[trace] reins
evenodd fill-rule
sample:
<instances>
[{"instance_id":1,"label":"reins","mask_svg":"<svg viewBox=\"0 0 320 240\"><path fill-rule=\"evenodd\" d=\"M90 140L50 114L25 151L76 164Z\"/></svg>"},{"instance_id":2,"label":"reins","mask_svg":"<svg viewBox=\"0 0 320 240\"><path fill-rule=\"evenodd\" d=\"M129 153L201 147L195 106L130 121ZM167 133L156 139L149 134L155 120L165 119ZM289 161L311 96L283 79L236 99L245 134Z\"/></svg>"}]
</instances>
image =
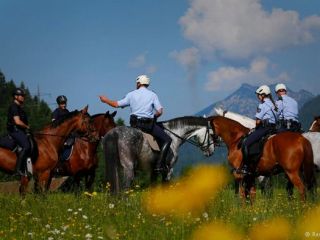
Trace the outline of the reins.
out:
<instances>
[{"instance_id":1,"label":"reins","mask_svg":"<svg viewBox=\"0 0 320 240\"><path fill-rule=\"evenodd\" d=\"M182 137L176 133L169 129L163 126L163 128L172 134L176 137L183 141L187 142L197 147L202 148L209 148L210 145L215 145L215 143L214 141L210 142L209 135L210 135L209 130L210 132L209 125L209 121L206 128L206 133L204 139L202 143L199 143L193 140L186 138ZM207 144L208 145L204 146L206 140L207 140Z\"/></svg>"}]
</instances>

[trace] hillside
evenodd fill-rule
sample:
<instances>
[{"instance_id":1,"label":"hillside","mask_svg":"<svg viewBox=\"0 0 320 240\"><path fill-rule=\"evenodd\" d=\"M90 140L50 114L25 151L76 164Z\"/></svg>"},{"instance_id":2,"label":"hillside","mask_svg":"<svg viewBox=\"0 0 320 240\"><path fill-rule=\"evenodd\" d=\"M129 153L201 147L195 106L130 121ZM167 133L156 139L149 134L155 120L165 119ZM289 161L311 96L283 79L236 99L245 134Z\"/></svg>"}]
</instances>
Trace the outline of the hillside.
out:
<instances>
[{"instance_id":1,"label":"hillside","mask_svg":"<svg viewBox=\"0 0 320 240\"><path fill-rule=\"evenodd\" d=\"M317 96L304 104L302 108L300 110L300 119L305 130L309 129L310 126L315 116L320 116L320 95Z\"/></svg>"}]
</instances>

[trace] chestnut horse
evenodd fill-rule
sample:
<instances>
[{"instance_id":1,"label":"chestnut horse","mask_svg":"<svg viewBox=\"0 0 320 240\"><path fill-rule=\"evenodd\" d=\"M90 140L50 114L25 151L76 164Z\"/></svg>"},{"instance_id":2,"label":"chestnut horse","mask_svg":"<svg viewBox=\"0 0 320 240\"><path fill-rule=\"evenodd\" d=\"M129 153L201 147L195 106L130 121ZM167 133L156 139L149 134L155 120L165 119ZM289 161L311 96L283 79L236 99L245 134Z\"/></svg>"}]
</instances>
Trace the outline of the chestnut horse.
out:
<instances>
[{"instance_id":1,"label":"chestnut horse","mask_svg":"<svg viewBox=\"0 0 320 240\"><path fill-rule=\"evenodd\" d=\"M234 170L234 177L242 183L240 191L242 197L247 197L250 193L250 199L252 203L255 192L254 181L255 176L272 174L278 165L283 169L292 183L299 191L301 199L305 201L305 187L299 175L299 170L303 167L305 181L308 190L313 190L315 183L313 155L312 148L310 142L299 133L289 132L283 132L269 138L266 142L263 149L261 157L256 167L256 172L253 177L245 177L242 175L238 174ZM215 137L220 136L227 146L228 152L228 158L230 165L235 169L241 168L242 158L241 148L239 148L239 143L242 137L248 133L249 129L235 121L221 116L214 116L209 118ZM245 192L243 188L245 183Z\"/></svg>"},{"instance_id":2,"label":"chestnut horse","mask_svg":"<svg viewBox=\"0 0 320 240\"><path fill-rule=\"evenodd\" d=\"M309 129L310 132L320 132L320 116L318 116L314 118L314 120L311 125Z\"/></svg>"},{"instance_id":3,"label":"chestnut horse","mask_svg":"<svg viewBox=\"0 0 320 240\"><path fill-rule=\"evenodd\" d=\"M74 111L68 114L60 120L51 124L43 129L41 132L35 133L35 140L38 146L38 157L33 164L33 175L35 179L35 187L39 190L44 190L44 184L47 180L51 171L57 164L59 150L62 146L66 137L73 131L77 131L88 134L93 130L90 124L90 117L87 113L88 106L80 111ZM15 153L5 148L0 148L0 169L10 174L14 173L17 157ZM22 176L20 180L20 194L25 195L29 180L30 180L28 176Z\"/></svg>"},{"instance_id":4,"label":"chestnut horse","mask_svg":"<svg viewBox=\"0 0 320 240\"><path fill-rule=\"evenodd\" d=\"M111 114L107 111L106 113L96 114L91 117L91 122L98 134L99 139L95 141L90 141L84 138L76 138L70 159L58 163L55 169L52 171L48 182L46 188L48 190L50 186L53 175L68 176L73 176L76 184L79 189L80 185L80 181L82 177L85 177L85 185L86 189L92 191L92 187L95 177L95 172L98 165L97 150L100 140L108 131L116 126L114 118L117 112L116 111Z\"/></svg>"}]
</instances>

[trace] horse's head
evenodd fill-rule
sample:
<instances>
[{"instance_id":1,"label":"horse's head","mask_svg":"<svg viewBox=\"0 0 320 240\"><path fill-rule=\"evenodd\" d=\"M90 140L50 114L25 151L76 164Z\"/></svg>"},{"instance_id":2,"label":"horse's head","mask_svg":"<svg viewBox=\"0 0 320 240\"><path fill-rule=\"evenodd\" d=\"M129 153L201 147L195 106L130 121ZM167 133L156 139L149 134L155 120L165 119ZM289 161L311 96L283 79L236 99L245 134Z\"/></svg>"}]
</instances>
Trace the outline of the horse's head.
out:
<instances>
[{"instance_id":1,"label":"horse's head","mask_svg":"<svg viewBox=\"0 0 320 240\"><path fill-rule=\"evenodd\" d=\"M107 111L104 116L104 123L102 129L103 127L104 134L102 135L104 135L110 130L115 127L116 127L116 122L115 124L114 118L117 113L117 111L114 111L114 112L110 114L109 111Z\"/></svg>"},{"instance_id":2,"label":"horse's head","mask_svg":"<svg viewBox=\"0 0 320 240\"><path fill-rule=\"evenodd\" d=\"M88 105L85 107L76 115L75 119L74 130L82 134L86 137L93 141L96 140L98 140L98 133L95 128L91 120L91 118L89 114L88 113Z\"/></svg>"},{"instance_id":3,"label":"horse's head","mask_svg":"<svg viewBox=\"0 0 320 240\"><path fill-rule=\"evenodd\" d=\"M212 129L209 128L209 126L205 127L203 127L199 129L194 132L194 137L197 143L197 144L202 151L204 155L208 157L212 155L215 149L215 145L214 138L212 138L213 133Z\"/></svg>"},{"instance_id":4,"label":"horse's head","mask_svg":"<svg viewBox=\"0 0 320 240\"><path fill-rule=\"evenodd\" d=\"M314 120L311 125L309 129L309 131L314 132L320 132L320 116L316 116L315 118L314 116Z\"/></svg>"}]
</instances>

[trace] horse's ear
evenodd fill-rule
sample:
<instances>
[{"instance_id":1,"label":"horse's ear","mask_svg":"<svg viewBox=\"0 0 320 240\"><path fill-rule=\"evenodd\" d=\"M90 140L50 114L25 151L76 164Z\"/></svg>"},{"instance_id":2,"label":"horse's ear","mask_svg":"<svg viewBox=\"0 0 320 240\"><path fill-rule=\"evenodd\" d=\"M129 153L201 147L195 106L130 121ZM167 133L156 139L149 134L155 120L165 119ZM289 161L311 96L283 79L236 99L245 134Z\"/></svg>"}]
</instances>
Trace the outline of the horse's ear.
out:
<instances>
[{"instance_id":1,"label":"horse's ear","mask_svg":"<svg viewBox=\"0 0 320 240\"><path fill-rule=\"evenodd\" d=\"M105 117L106 117L110 115L109 110L105 113Z\"/></svg>"},{"instance_id":2,"label":"horse's ear","mask_svg":"<svg viewBox=\"0 0 320 240\"><path fill-rule=\"evenodd\" d=\"M86 114L88 111L88 105L87 105L81 110L82 114Z\"/></svg>"},{"instance_id":3,"label":"horse's ear","mask_svg":"<svg viewBox=\"0 0 320 240\"><path fill-rule=\"evenodd\" d=\"M115 117L117 113L117 111L115 111L110 115L113 117Z\"/></svg>"}]
</instances>

